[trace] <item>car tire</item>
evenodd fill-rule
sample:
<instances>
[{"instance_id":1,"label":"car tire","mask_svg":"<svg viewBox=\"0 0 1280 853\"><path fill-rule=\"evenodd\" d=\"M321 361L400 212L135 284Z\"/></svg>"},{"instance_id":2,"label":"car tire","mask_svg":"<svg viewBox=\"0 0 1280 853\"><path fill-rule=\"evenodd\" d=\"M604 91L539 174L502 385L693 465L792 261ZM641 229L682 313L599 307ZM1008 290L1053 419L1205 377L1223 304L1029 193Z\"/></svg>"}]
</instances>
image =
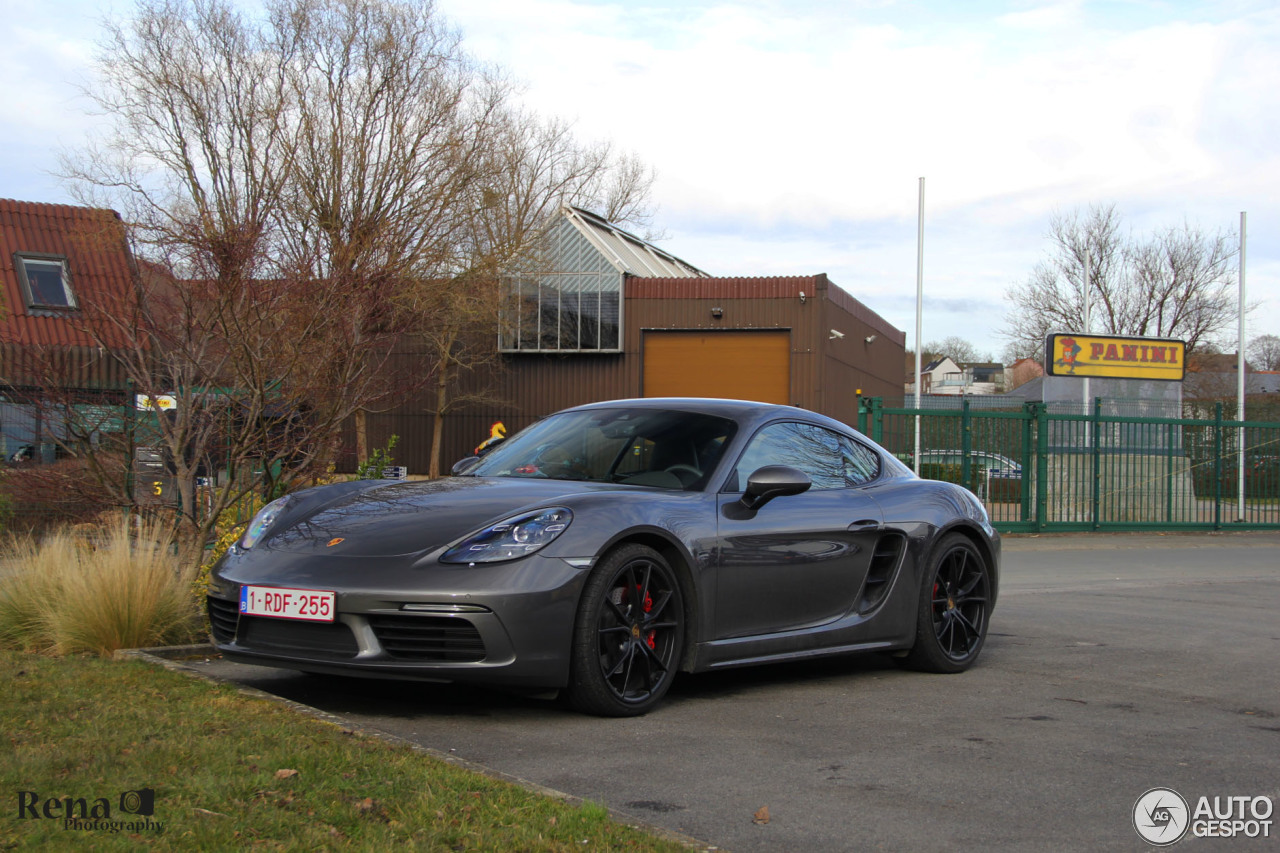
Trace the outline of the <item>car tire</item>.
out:
<instances>
[{"instance_id":1,"label":"car tire","mask_svg":"<svg viewBox=\"0 0 1280 853\"><path fill-rule=\"evenodd\" d=\"M570 678L566 698L573 707L585 713L613 717L637 716L648 712L660 702L674 679L683 651L685 619L683 596L676 572L664 557L652 548L632 543L609 552L594 569L586 583L577 613L570 662Z\"/></svg>"},{"instance_id":2,"label":"car tire","mask_svg":"<svg viewBox=\"0 0 1280 853\"><path fill-rule=\"evenodd\" d=\"M922 576L918 606L915 645L900 662L911 669L942 673L953 673L965 671L977 660L985 641L991 604L991 573L986 561L977 547L964 535L953 533L944 537L931 553Z\"/></svg>"}]
</instances>

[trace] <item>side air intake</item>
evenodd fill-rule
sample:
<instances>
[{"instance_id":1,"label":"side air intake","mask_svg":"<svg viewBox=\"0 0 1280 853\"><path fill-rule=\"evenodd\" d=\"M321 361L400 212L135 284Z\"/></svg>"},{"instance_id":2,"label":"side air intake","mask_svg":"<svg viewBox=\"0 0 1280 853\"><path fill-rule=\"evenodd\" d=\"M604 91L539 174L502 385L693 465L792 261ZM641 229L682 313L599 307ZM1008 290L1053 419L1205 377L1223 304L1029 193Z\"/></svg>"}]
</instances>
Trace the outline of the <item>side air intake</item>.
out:
<instances>
[{"instance_id":1,"label":"side air intake","mask_svg":"<svg viewBox=\"0 0 1280 853\"><path fill-rule=\"evenodd\" d=\"M862 613L866 613L878 606L885 597L891 586L891 582L900 565L906 542L906 536L896 533L887 533L878 540L871 560L858 609Z\"/></svg>"}]
</instances>

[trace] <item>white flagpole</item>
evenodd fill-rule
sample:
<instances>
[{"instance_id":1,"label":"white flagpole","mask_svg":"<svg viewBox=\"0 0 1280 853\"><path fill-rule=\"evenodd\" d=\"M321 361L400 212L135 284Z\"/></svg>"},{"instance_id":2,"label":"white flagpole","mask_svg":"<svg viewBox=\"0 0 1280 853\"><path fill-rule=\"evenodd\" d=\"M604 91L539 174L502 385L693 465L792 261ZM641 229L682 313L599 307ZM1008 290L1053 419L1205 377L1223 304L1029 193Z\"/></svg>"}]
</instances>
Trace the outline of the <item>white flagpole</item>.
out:
<instances>
[{"instance_id":1,"label":"white flagpole","mask_svg":"<svg viewBox=\"0 0 1280 853\"><path fill-rule=\"evenodd\" d=\"M916 314L915 331L915 391L914 400L915 410L919 411L921 404L922 315L924 224L925 177L919 177L918 223L917 274ZM919 475L921 462L920 429L920 414L915 415L914 435L914 451L913 456L915 473Z\"/></svg>"},{"instance_id":2,"label":"white flagpole","mask_svg":"<svg viewBox=\"0 0 1280 853\"><path fill-rule=\"evenodd\" d=\"M1245 317L1246 303L1246 212L1241 211L1240 218L1239 291L1239 313L1237 380L1237 420L1243 422L1245 417L1246 377L1245 366L1246 321ZM1242 425L1238 430L1238 459L1237 463L1238 475L1238 521L1244 522L1245 518L1245 429Z\"/></svg>"}]
</instances>

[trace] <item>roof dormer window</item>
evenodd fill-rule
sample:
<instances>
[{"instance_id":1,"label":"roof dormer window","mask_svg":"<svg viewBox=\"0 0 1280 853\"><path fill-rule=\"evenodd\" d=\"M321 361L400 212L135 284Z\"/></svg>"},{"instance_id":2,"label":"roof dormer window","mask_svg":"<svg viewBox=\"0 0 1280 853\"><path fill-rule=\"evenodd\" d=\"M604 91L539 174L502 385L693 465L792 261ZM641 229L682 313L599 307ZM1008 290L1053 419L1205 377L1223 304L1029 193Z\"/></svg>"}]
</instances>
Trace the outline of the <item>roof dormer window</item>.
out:
<instances>
[{"instance_id":1,"label":"roof dormer window","mask_svg":"<svg viewBox=\"0 0 1280 853\"><path fill-rule=\"evenodd\" d=\"M77 306L71 286L66 256L36 253L20 252L15 254L15 268L21 285L26 306L31 309L74 310Z\"/></svg>"}]
</instances>

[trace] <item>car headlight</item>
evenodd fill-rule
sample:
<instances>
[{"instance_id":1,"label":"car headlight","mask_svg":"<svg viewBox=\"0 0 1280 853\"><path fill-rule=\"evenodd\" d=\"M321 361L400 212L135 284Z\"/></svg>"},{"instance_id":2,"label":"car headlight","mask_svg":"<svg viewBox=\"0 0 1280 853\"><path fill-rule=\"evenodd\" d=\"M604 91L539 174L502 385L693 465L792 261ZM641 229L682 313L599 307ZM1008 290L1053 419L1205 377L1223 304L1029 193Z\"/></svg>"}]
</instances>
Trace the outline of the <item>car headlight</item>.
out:
<instances>
[{"instance_id":1,"label":"car headlight","mask_svg":"<svg viewBox=\"0 0 1280 853\"><path fill-rule=\"evenodd\" d=\"M284 496L268 504L259 511L254 517L240 540L239 544L242 549L250 549L259 542L290 504L292 499L288 496Z\"/></svg>"},{"instance_id":2,"label":"car headlight","mask_svg":"<svg viewBox=\"0 0 1280 853\"><path fill-rule=\"evenodd\" d=\"M532 511L503 520L472 535L450 549L440 559L443 563L486 563L517 559L534 553L549 544L567 529L574 516L568 508L551 508Z\"/></svg>"}]
</instances>

